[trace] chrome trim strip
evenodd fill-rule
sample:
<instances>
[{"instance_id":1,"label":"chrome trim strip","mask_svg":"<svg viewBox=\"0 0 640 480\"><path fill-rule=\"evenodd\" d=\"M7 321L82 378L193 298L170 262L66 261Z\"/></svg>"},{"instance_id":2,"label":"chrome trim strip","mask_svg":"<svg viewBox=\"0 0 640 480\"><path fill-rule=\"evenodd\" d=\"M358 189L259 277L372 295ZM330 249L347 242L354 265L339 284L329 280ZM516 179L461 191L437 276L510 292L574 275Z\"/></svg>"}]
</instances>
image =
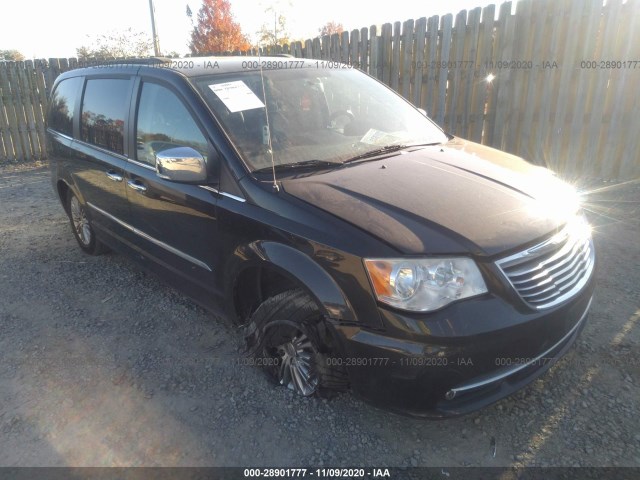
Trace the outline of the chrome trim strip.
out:
<instances>
[{"instance_id":1,"label":"chrome trim strip","mask_svg":"<svg viewBox=\"0 0 640 480\"><path fill-rule=\"evenodd\" d=\"M222 192L213 187L204 185L198 185L203 189L211 191L215 193L226 197L243 203L246 202L246 199L235 195L224 192Z\"/></svg>"},{"instance_id":2,"label":"chrome trim strip","mask_svg":"<svg viewBox=\"0 0 640 480\"><path fill-rule=\"evenodd\" d=\"M572 335L574 334L584 321L592 303L594 297L591 297L585 310L580 319L576 324L564 337L551 347L535 358L524 364L516 366L512 369L486 379L474 383L451 389L454 394L482 387L489 384L494 383L514 374L527 367L539 361L564 342Z\"/></svg>"},{"instance_id":3,"label":"chrome trim strip","mask_svg":"<svg viewBox=\"0 0 640 480\"><path fill-rule=\"evenodd\" d=\"M117 153L96 145L83 141L79 139L74 139L76 142L82 145L99 151L106 154L115 156L116 157L125 161L128 161L128 157L124 155Z\"/></svg>"},{"instance_id":4,"label":"chrome trim strip","mask_svg":"<svg viewBox=\"0 0 640 480\"><path fill-rule=\"evenodd\" d=\"M73 137L67 136L69 135L64 134L52 129L53 128L48 127L47 130L47 132L52 134L53 135L61 137L68 140L72 141L74 140Z\"/></svg>"},{"instance_id":5,"label":"chrome trim strip","mask_svg":"<svg viewBox=\"0 0 640 480\"><path fill-rule=\"evenodd\" d=\"M205 263L171 246L153 237L121 220L87 201L87 205L98 212L136 234L178 256L210 272L213 270Z\"/></svg>"},{"instance_id":6,"label":"chrome trim strip","mask_svg":"<svg viewBox=\"0 0 640 480\"><path fill-rule=\"evenodd\" d=\"M127 159L128 163L132 163L136 165L150 170L154 172L156 172L156 169L152 166L151 165L140 162L129 158Z\"/></svg>"}]
</instances>

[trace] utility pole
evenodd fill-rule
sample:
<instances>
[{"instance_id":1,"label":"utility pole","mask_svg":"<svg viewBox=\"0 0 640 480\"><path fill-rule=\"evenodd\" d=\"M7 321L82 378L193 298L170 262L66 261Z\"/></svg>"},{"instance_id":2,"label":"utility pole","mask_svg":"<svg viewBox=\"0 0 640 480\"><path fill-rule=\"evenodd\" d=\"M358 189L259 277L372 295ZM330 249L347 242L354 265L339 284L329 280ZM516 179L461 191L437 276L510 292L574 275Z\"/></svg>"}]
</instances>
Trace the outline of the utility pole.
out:
<instances>
[{"instance_id":1,"label":"utility pole","mask_svg":"<svg viewBox=\"0 0 640 480\"><path fill-rule=\"evenodd\" d=\"M153 0L149 0L149 5L151 18L152 34L152 38L155 56L158 57L161 55L160 50L159 39L156 28L155 14L155 10Z\"/></svg>"},{"instance_id":2,"label":"utility pole","mask_svg":"<svg viewBox=\"0 0 640 480\"><path fill-rule=\"evenodd\" d=\"M277 13L274 7L274 46L276 46L278 42L277 41Z\"/></svg>"}]
</instances>

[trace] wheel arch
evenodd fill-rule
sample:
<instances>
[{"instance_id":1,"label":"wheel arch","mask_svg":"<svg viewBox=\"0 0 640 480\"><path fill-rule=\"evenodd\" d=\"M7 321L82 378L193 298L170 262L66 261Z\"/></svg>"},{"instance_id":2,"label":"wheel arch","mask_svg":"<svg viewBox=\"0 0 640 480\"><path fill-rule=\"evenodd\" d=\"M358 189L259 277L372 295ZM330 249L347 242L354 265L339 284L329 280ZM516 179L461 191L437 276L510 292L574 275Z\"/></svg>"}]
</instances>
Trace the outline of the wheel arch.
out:
<instances>
[{"instance_id":1,"label":"wheel arch","mask_svg":"<svg viewBox=\"0 0 640 480\"><path fill-rule=\"evenodd\" d=\"M297 249L281 243L270 241L257 241L237 248L227 271L227 278L232 278L231 294L227 298L233 299L230 309L238 320L243 321L263 301L268 297L293 288L302 288L313 298L324 316L337 320L348 322L356 322L356 316L351 305L343 292L329 273L310 257Z\"/></svg>"}]
</instances>

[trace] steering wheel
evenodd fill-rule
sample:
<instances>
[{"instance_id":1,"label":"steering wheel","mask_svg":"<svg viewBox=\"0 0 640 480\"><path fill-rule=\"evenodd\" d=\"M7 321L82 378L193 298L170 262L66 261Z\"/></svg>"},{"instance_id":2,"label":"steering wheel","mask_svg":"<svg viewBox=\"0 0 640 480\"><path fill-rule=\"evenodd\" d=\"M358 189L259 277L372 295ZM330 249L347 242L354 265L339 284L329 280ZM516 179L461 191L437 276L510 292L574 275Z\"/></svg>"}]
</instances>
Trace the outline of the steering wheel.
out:
<instances>
[{"instance_id":1,"label":"steering wheel","mask_svg":"<svg viewBox=\"0 0 640 480\"><path fill-rule=\"evenodd\" d=\"M330 122L334 121L342 116L348 117L349 121L353 121L355 119L355 115L349 110L337 110L331 114L329 118Z\"/></svg>"}]
</instances>

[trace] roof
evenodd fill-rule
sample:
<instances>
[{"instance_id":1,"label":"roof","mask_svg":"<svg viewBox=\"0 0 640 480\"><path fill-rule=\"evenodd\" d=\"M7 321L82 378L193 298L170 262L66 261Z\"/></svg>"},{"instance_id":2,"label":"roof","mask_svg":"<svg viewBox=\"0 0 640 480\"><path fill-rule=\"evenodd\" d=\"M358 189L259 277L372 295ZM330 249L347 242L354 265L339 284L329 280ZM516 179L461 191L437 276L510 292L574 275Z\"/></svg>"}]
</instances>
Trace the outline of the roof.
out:
<instances>
[{"instance_id":1,"label":"roof","mask_svg":"<svg viewBox=\"0 0 640 480\"><path fill-rule=\"evenodd\" d=\"M148 58L119 60L103 62L79 62L79 68L73 71L75 75L82 75L96 72L97 70L105 72L107 68L124 72L137 71L141 69L157 68L176 71L187 77L193 77L204 75L231 73L242 71L259 71L261 65L263 69L284 68L300 68L306 62L316 62L314 60L284 56L266 56L262 57L252 56L213 56L209 57L197 57L175 58L152 57Z\"/></svg>"}]
</instances>

